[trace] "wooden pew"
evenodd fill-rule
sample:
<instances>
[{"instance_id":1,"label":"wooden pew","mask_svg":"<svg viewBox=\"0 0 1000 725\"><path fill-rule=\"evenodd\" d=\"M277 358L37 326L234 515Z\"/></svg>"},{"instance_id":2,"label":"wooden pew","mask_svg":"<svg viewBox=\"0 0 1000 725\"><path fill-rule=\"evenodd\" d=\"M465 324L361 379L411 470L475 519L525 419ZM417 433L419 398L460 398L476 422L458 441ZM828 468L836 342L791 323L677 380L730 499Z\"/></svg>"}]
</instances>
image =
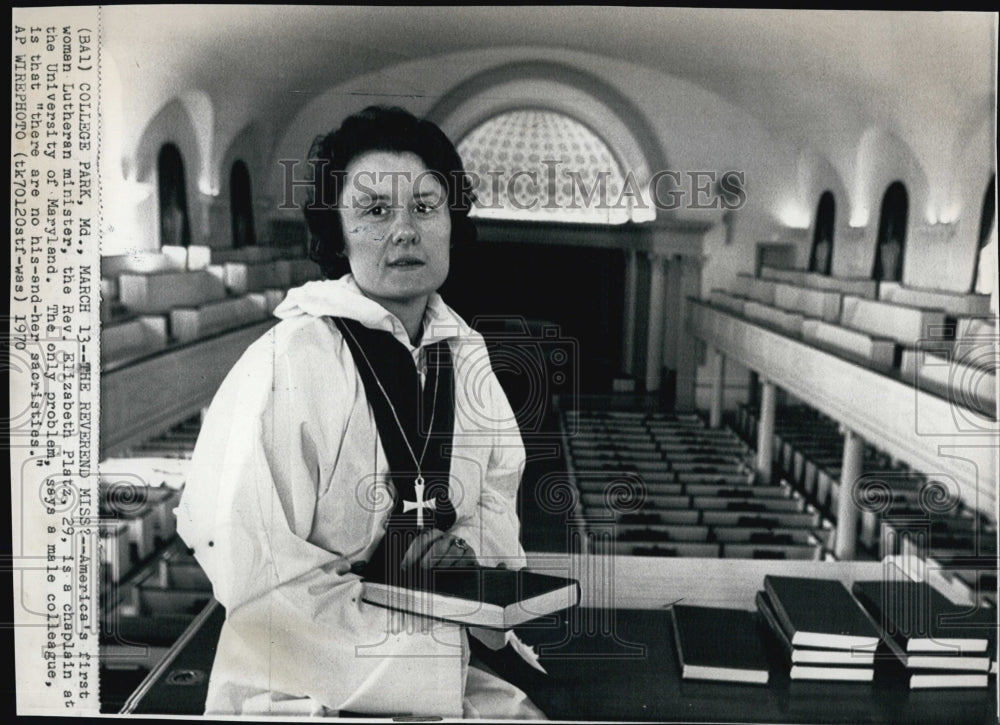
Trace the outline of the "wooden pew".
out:
<instances>
[{"instance_id":1,"label":"wooden pew","mask_svg":"<svg viewBox=\"0 0 1000 725\"><path fill-rule=\"evenodd\" d=\"M778 329L783 333L800 337L805 316L801 314L782 310L764 303L749 301L744 306L744 315L755 322L762 323Z\"/></svg>"},{"instance_id":2,"label":"wooden pew","mask_svg":"<svg viewBox=\"0 0 1000 725\"><path fill-rule=\"evenodd\" d=\"M192 271L207 269L212 260L213 251L209 246L195 245L185 246L163 245L160 250L163 255L171 260L177 269Z\"/></svg>"},{"instance_id":3,"label":"wooden pew","mask_svg":"<svg viewBox=\"0 0 1000 725\"><path fill-rule=\"evenodd\" d=\"M279 288L267 288L264 292L268 314L272 314L274 311L286 297L286 290Z\"/></svg>"},{"instance_id":4,"label":"wooden pew","mask_svg":"<svg viewBox=\"0 0 1000 725\"><path fill-rule=\"evenodd\" d=\"M898 282L882 281L879 288L879 299L926 309L942 310L950 316L966 316L989 315L990 295L967 293L922 288L908 287Z\"/></svg>"},{"instance_id":5,"label":"wooden pew","mask_svg":"<svg viewBox=\"0 0 1000 725\"><path fill-rule=\"evenodd\" d=\"M826 322L836 323L840 319L841 295L838 291L818 290L787 283L777 283L774 287L774 305L779 308L788 311L800 313L812 318L819 318Z\"/></svg>"},{"instance_id":6,"label":"wooden pew","mask_svg":"<svg viewBox=\"0 0 1000 725\"><path fill-rule=\"evenodd\" d=\"M838 277L800 270L781 269L764 266L760 272L760 278L781 281L822 290L829 290L875 299L877 295L878 283L868 278L858 278Z\"/></svg>"},{"instance_id":7,"label":"wooden pew","mask_svg":"<svg viewBox=\"0 0 1000 725\"><path fill-rule=\"evenodd\" d=\"M288 260L292 286L299 286L309 281L322 279L321 273L317 264L311 260L302 258Z\"/></svg>"},{"instance_id":8,"label":"wooden pew","mask_svg":"<svg viewBox=\"0 0 1000 725\"><path fill-rule=\"evenodd\" d=\"M662 544L623 542L615 542L610 552L604 547L595 546L593 553L599 555L604 553L613 553L620 556L658 557L681 557L718 558L720 551L720 545L715 543L699 543L673 542Z\"/></svg>"},{"instance_id":9,"label":"wooden pew","mask_svg":"<svg viewBox=\"0 0 1000 725\"><path fill-rule=\"evenodd\" d=\"M223 265L230 262L254 264L272 261L283 257L282 251L276 247L252 245L233 249L214 249L212 255L212 263Z\"/></svg>"},{"instance_id":10,"label":"wooden pew","mask_svg":"<svg viewBox=\"0 0 1000 725\"><path fill-rule=\"evenodd\" d=\"M594 435L582 433L569 438L570 446L574 453L589 451L614 451L624 454L641 451L656 451L657 447L654 441L641 441L613 439L605 435Z\"/></svg>"},{"instance_id":11,"label":"wooden pew","mask_svg":"<svg viewBox=\"0 0 1000 725\"><path fill-rule=\"evenodd\" d=\"M165 314L175 307L200 305L227 297L225 287L219 279L209 272L204 270L190 272L170 270L145 274L131 273L124 273L119 276L119 294L122 303L129 311L139 313L156 313Z\"/></svg>"},{"instance_id":12,"label":"wooden pew","mask_svg":"<svg viewBox=\"0 0 1000 725\"><path fill-rule=\"evenodd\" d=\"M650 434L659 442L663 444L680 443L688 445L701 445L725 443L738 444L740 440L732 432L724 429L717 430L692 428L688 429L666 429L650 426Z\"/></svg>"},{"instance_id":13,"label":"wooden pew","mask_svg":"<svg viewBox=\"0 0 1000 725\"><path fill-rule=\"evenodd\" d=\"M814 492L814 498L818 505L825 510L828 506L831 512L837 510L831 504L830 490L838 484L842 459L842 451L834 450L828 454L815 455L805 460L803 484L806 490ZM823 481L818 480L820 470L827 474Z\"/></svg>"},{"instance_id":14,"label":"wooden pew","mask_svg":"<svg viewBox=\"0 0 1000 725\"><path fill-rule=\"evenodd\" d=\"M118 522L109 526L108 538L115 539L116 550L110 560L117 570L113 573L116 581L125 576L153 554L157 549L172 541L176 530L176 521L173 511L179 501L180 491L171 488L147 486L134 477L123 478L102 476L99 487L100 491L99 506L103 520ZM115 489L116 484L130 484L128 489Z\"/></svg>"},{"instance_id":15,"label":"wooden pew","mask_svg":"<svg viewBox=\"0 0 1000 725\"><path fill-rule=\"evenodd\" d=\"M700 520L706 524L720 526L742 526L764 528L789 528L818 527L820 523L819 514L814 512L797 512L769 513L760 515L734 511L704 511Z\"/></svg>"},{"instance_id":16,"label":"wooden pew","mask_svg":"<svg viewBox=\"0 0 1000 725\"><path fill-rule=\"evenodd\" d=\"M592 516L595 520L599 519L609 521L613 521L618 525L700 525L700 512L689 509L677 509L673 510L657 509L645 509L638 511L616 511L606 508L603 501L599 505L588 508L588 516Z\"/></svg>"},{"instance_id":17,"label":"wooden pew","mask_svg":"<svg viewBox=\"0 0 1000 725\"><path fill-rule=\"evenodd\" d=\"M119 300L119 290L117 277L106 276L101 278L100 285L101 300L100 307L100 317L102 325L112 322L116 316L125 312Z\"/></svg>"},{"instance_id":18,"label":"wooden pew","mask_svg":"<svg viewBox=\"0 0 1000 725\"><path fill-rule=\"evenodd\" d=\"M773 280L763 279L745 273L738 274L731 284L731 291L735 295L767 305L773 305L774 301L776 284Z\"/></svg>"},{"instance_id":19,"label":"wooden pew","mask_svg":"<svg viewBox=\"0 0 1000 725\"><path fill-rule=\"evenodd\" d=\"M809 272L805 270L762 266L760 272L759 277L763 279L798 284L808 276Z\"/></svg>"},{"instance_id":20,"label":"wooden pew","mask_svg":"<svg viewBox=\"0 0 1000 725\"><path fill-rule=\"evenodd\" d=\"M224 266L224 275L225 287L233 294L244 294L263 291L269 288L287 288L291 286L291 268L288 260L275 260L256 263L238 262L226 262Z\"/></svg>"},{"instance_id":21,"label":"wooden pew","mask_svg":"<svg viewBox=\"0 0 1000 725\"><path fill-rule=\"evenodd\" d=\"M709 527L702 525L667 525L619 524L615 529L614 534L616 541L645 542L665 541L682 542L707 542L709 534Z\"/></svg>"},{"instance_id":22,"label":"wooden pew","mask_svg":"<svg viewBox=\"0 0 1000 725\"><path fill-rule=\"evenodd\" d=\"M820 320L805 320L802 325L802 335L805 340L819 347L830 349L854 359L859 359L872 368L886 372L893 368L896 343L891 339L852 329Z\"/></svg>"},{"instance_id":23,"label":"wooden pew","mask_svg":"<svg viewBox=\"0 0 1000 725\"><path fill-rule=\"evenodd\" d=\"M722 544L722 558L753 559L784 559L821 560L824 548L818 544L808 544L804 545L792 544L782 544L770 545L754 543L748 544Z\"/></svg>"},{"instance_id":24,"label":"wooden pew","mask_svg":"<svg viewBox=\"0 0 1000 725\"><path fill-rule=\"evenodd\" d=\"M177 255L168 255L158 251L138 250L132 253L119 255L103 255L100 260L101 272L101 277L114 278L127 273L146 274L164 271L184 271L183 265L178 263Z\"/></svg>"},{"instance_id":25,"label":"wooden pew","mask_svg":"<svg viewBox=\"0 0 1000 725\"><path fill-rule=\"evenodd\" d=\"M887 336L905 345L914 346L918 341L929 338L940 338L943 334L945 322L945 315L943 311L929 310L882 301L876 301L854 296L844 296L841 323L846 327L878 336Z\"/></svg>"},{"instance_id":26,"label":"wooden pew","mask_svg":"<svg viewBox=\"0 0 1000 725\"><path fill-rule=\"evenodd\" d=\"M182 307L171 310L170 315L171 333L178 342L187 342L206 337L216 333L235 328L266 319L269 315L266 296L262 293L251 293L244 296L214 301L194 307Z\"/></svg>"},{"instance_id":27,"label":"wooden pew","mask_svg":"<svg viewBox=\"0 0 1000 725\"><path fill-rule=\"evenodd\" d=\"M609 443L630 444L635 443L641 445L653 443L649 433L634 433L621 431L588 430L584 429L576 432L570 440L576 443L595 445L601 445Z\"/></svg>"},{"instance_id":28,"label":"wooden pew","mask_svg":"<svg viewBox=\"0 0 1000 725\"><path fill-rule=\"evenodd\" d=\"M101 330L101 357L102 367L163 350L168 344L167 318L161 315L141 315L132 319L112 324L104 325Z\"/></svg>"},{"instance_id":29,"label":"wooden pew","mask_svg":"<svg viewBox=\"0 0 1000 725\"><path fill-rule=\"evenodd\" d=\"M733 294L726 290L718 289L714 289L710 292L709 299L710 303L726 310L740 315L744 315L744 309L747 299Z\"/></svg>"},{"instance_id":30,"label":"wooden pew","mask_svg":"<svg viewBox=\"0 0 1000 725\"><path fill-rule=\"evenodd\" d=\"M705 473L721 477L728 476L737 476L745 470L742 463L730 462L725 459L714 458L702 461L697 460L690 462L671 462L670 469L677 472L679 477L683 477L688 473Z\"/></svg>"},{"instance_id":31,"label":"wooden pew","mask_svg":"<svg viewBox=\"0 0 1000 725\"><path fill-rule=\"evenodd\" d=\"M584 471L577 470L580 474L575 482L578 489L589 494L602 494L614 480L613 476L607 477L602 475L598 472ZM676 482L666 482L648 481L640 474L633 478L637 488L641 486L645 492L674 496L686 495L684 489L684 484Z\"/></svg>"},{"instance_id":32,"label":"wooden pew","mask_svg":"<svg viewBox=\"0 0 1000 725\"><path fill-rule=\"evenodd\" d=\"M691 503L692 507L703 511L716 510L729 510L754 511L764 514L770 512L799 512L805 509L805 501L800 499L780 497L750 497L743 499L736 499L713 496L693 496Z\"/></svg>"},{"instance_id":33,"label":"wooden pew","mask_svg":"<svg viewBox=\"0 0 1000 725\"><path fill-rule=\"evenodd\" d=\"M665 456L671 465L675 465L705 462L709 460L716 461L726 464L741 464L745 457L745 451L741 448L733 448L728 450L707 452L687 449L665 452Z\"/></svg>"},{"instance_id":34,"label":"wooden pew","mask_svg":"<svg viewBox=\"0 0 1000 725\"><path fill-rule=\"evenodd\" d=\"M733 474L727 474L721 475L717 473L697 470L690 470L681 472L673 472L676 480L686 483L695 484L699 483L716 484L728 486L745 485L749 483L749 479L753 476L752 472Z\"/></svg>"},{"instance_id":35,"label":"wooden pew","mask_svg":"<svg viewBox=\"0 0 1000 725\"><path fill-rule=\"evenodd\" d=\"M974 345L983 344L995 344L998 339L997 317L958 317L956 323L955 342L957 346L963 343Z\"/></svg>"},{"instance_id":36,"label":"wooden pew","mask_svg":"<svg viewBox=\"0 0 1000 725\"><path fill-rule=\"evenodd\" d=\"M716 526L711 528L715 539L721 543L772 544L782 544L814 545L821 542L811 528L775 528L771 529L761 528L723 526Z\"/></svg>"},{"instance_id":37,"label":"wooden pew","mask_svg":"<svg viewBox=\"0 0 1000 725\"><path fill-rule=\"evenodd\" d=\"M991 355L987 358L981 354L986 350L969 350L965 356L955 355L950 358L927 349L907 349L902 352L900 371L904 380L911 381L918 389L928 391L987 416L995 416L997 411L996 364L996 358Z\"/></svg>"},{"instance_id":38,"label":"wooden pew","mask_svg":"<svg viewBox=\"0 0 1000 725\"><path fill-rule=\"evenodd\" d=\"M632 450L624 451L612 448L573 448L571 455L584 466L589 462L605 460L621 460L626 459L636 461L663 461L663 454L655 450Z\"/></svg>"},{"instance_id":39,"label":"wooden pew","mask_svg":"<svg viewBox=\"0 0 1000 725\"><path fill-rule=\"evenodd\" d=\"M665 461L662 458L658 460L630 460L629 463L632 468L640 473L650 472L653 473L670 471L672 467Z\"/></svg>"},{"instance_id":40,"label":"wooden pew","mask_svg":"<svg viewBox=\"0 0 1000 725\"><path fill-rule=\"evenodd\" d=\"M642 499L644 507L659 510L673 510L690 508L690 497L685 495L662 495L646 493ZM605 507L609 501L605 492L595 493L584 492L580 495L584 506L595 508Z\"/></svg>"},{"instance_id":41,"label":"wooden pew","mask_svg":"<svg viewBox=\"0 0 1000 725\"><path fill-rule=\"evenodd\" d=\"M129 536L129 527L125 521L116 520L103 522L99 529L99 535L101 543L101 560L103 567L104 577L111 582L116 584L124 580L132 570L134 562Z\"/></svg>"},{"instance_id":42,"label":"wooden pew","mask_svg":"<svg viewBox=\"0 0 1000 725\"><path fill-rule=\"evenodd\" d=\"M802 284L818 289L836 291L842 294L850 294L871 299L877 298L878 282L867 278L851 278L827 276L816 273L808 273L803 279Z\"/></svg>"},{"instance_id":43,"label":"wooden pew","mask_svg":"<svg viewBox=\"0 0 1000 725\"><path fill-rule=\"evenodd\" d=\"M683 483L684 493L693 496L713 496L724 499L734 499L789 498L792 494L792 489L787 486L752 486L745 484L736 486L716 484L688 483Z\"/></svg>"}]
</instances>

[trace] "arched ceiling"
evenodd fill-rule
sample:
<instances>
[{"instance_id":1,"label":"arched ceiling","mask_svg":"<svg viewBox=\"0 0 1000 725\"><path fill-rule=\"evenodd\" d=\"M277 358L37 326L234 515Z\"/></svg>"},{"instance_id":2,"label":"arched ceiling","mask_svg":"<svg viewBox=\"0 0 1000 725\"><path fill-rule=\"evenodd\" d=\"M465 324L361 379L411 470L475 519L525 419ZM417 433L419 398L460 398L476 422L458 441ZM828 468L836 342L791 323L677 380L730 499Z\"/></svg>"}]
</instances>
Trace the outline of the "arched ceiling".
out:
<instances>
[{"instance_id":1,"label":"arched ceiling","mask_svg":"<svg viewBox=\"0 0 1000 725\"><path fill-rule=\"evenodd\" d=\"M102 9L103 49L113 57L121 78L128 133L142 133L129 126L146 122L171 98L192 88L206 92L216 106L216 134L225 139L251 120L267 128L283 129L305 103L333 85L403 62L474 49L535 46L592 53L637 64L699 85L756 115L775 135L831 149L841 149L873 123L886 127L932 161L954 150L942 141L995 105L997 16L993 14L845 11L787 11L589 7L496 7L380 8L246 5L188 6L110 6ZM421 78L412 78L412 94L423 93Z\"/></svg>"}]
</instances>

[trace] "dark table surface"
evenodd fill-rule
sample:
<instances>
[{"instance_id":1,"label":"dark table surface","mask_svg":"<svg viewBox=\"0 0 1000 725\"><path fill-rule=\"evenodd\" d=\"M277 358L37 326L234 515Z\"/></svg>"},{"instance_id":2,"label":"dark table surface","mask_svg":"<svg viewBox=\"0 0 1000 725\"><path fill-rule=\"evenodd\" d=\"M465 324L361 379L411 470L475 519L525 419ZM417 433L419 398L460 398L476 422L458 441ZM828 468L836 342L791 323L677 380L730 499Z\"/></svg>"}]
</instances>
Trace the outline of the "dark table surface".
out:
<instances>
[{"instance_id":1,"label":"dark table surface","mask_svg":"<svg viewBox=\"0 0 1000 725\"><path fill-rule=\"evenodd\" d=\"M772 650L770 682L768 686L681 680L675 648L669 608L655 610L596 610L578 609L542 624L518 629L523 640L534 645L550 677L534 681L529 695L551 720L643 720L668 721L838 723L912 723L955 724L997 723L996 676L991 676L986 689L950 689L910 691L886 662L877 663L875 683L837 683L789 681L787 664Z\"/></svg>"},{"instance_id":2,"label":"dark table surface","mask_svg":"<svg viewBox=\"0 0 1000 725\"><path fill-rule=\"evenodd\" d=\"M535 647L549 675L518 682L550 719L571 721L750 722L791 723L913 723L970 725L997 722L996 676L989 677L989 688L910 691L889 669L877 665L875 683L832 683L788 681L787 664L772 650L770 682L767 686L681 680L675 648L669 608L608 610L580 608L517 628L522 639ZM155 682L133 705L132 713L197 715L203 711L208 677L225 611L219 605L178 651L176 658L155 678ZM179 671L203 673L197 681L171 684L169 679Z\"/></svg>"}]
</instances>

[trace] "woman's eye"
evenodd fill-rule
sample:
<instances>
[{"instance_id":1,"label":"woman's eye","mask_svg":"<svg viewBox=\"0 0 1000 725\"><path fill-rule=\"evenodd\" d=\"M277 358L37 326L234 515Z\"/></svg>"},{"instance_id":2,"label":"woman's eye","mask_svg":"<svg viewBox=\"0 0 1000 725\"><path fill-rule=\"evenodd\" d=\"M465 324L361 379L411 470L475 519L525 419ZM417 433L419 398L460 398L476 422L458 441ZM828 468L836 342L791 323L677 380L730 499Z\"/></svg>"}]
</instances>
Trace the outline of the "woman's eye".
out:
<instances>
[{"instance_id":1,"label":"woman's eye","mask_svg":"<svg viewBox=\"0 0 1000 725\"><path fill-rule=\"evenodd\" d=\"M437 210L439 205L434 203L422 202L418 202L415 207L415 211L419 214L424 215L428 215L433 213Z\"/></svg>"},{"instance_id":2,"label":"woman's eye","mask_svg":"<svg viewBox=\"0 0 1000 725\"><path fill-rule=\"evenodd\" d=\"M366 214L377 217L386 215L389 211L386 205L377 204L370 207L366 210Z\"/></svg>"}]
</instances>

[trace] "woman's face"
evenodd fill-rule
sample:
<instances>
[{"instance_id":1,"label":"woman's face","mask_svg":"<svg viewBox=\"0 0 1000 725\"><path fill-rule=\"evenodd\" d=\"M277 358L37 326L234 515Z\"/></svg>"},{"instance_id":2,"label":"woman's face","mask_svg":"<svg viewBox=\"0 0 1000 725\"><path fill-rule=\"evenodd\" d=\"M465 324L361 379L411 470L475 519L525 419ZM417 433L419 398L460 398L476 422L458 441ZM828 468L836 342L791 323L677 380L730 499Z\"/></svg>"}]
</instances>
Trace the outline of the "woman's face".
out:
<instances>
[{"instance_id":1,"label":"woman's face","mask_svg":"<svg viewBox=\"0 0 1000 725\"><path fill-rule=\"evenodd\" d=\"M407 304L419 301L438 289L445 280L449 270L451 223L446 190L437 176L430 174L421 159L411 152L369 151L358 156L348 165L341 200L340 216L345 242L345 253L358 286L371 299L399 304Z\"/></svg>"}]
</instances>

